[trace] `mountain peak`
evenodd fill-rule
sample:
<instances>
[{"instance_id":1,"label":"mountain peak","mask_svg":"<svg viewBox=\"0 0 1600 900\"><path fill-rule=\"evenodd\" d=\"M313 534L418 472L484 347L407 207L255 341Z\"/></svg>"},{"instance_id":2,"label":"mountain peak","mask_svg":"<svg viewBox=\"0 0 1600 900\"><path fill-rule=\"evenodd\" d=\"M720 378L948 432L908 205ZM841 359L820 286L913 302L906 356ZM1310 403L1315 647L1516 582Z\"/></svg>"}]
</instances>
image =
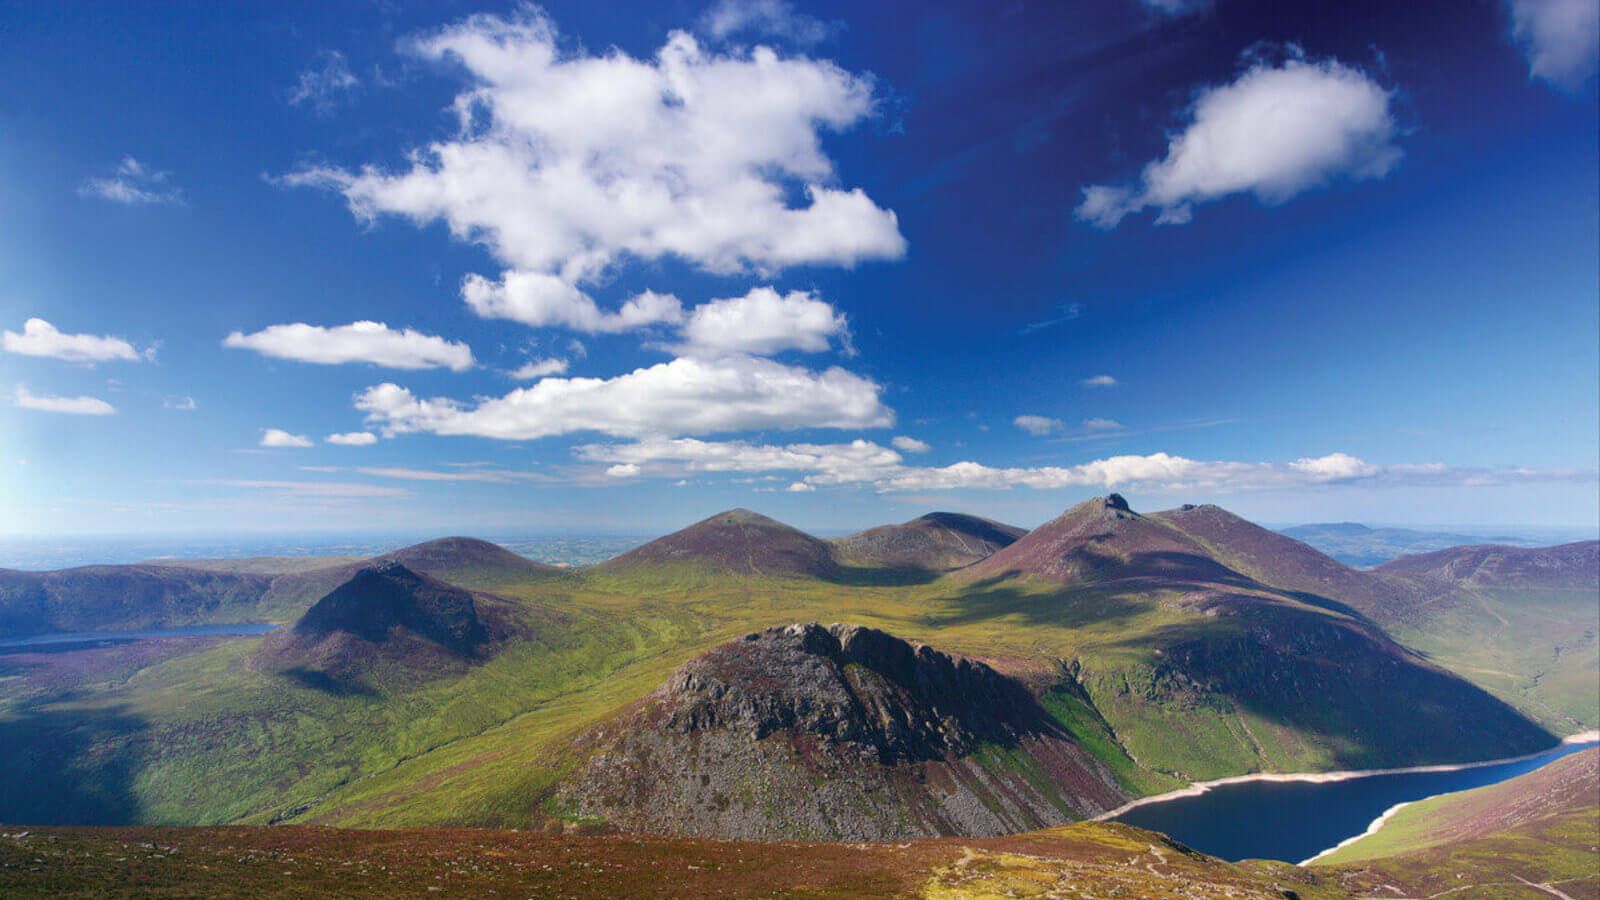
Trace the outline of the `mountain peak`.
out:
<instances>
[{"instance_id":1,"label":"mountain peak","mask_svg":"<svg viewBox=\"0 0 1600 900\"><path fill-rule=\"evenodd\" d=\"M932 512L901 524L875 527L838 540L834 543L848 564L902 570L917 570L934 573L960 568L982 559L1011 544L1027 532L1023 529L975 516L949 512Z\"/></svg>"},{"instance_id":2,"label":"mountain peak","mask_svg":"<svg viewBox=\"0 0 1600 900\"><path fill-rule=\"evenodd\" d=\"M611 569L636 568L667 565L696 565L727 573L776 576L831 577L837 569L830 546L826 542L784 523L747 509L737 508L719 513L614 558L603 565Z\"/></svg>"},{"instance_id":3,"label":"mountain peak","mask_svg":"<svg viewBox=\"0 0 1600 900\"><path fill-rule=\"evenodd\" d=\"M383 643L396 631L407 632L462 655L470 654L487 636L471 593L414 571L396 560L380 560L357 571L351 578L315 603L292 628L295 636L314 641L341 632L374 643Z\"/></svg>"}]
</instances>

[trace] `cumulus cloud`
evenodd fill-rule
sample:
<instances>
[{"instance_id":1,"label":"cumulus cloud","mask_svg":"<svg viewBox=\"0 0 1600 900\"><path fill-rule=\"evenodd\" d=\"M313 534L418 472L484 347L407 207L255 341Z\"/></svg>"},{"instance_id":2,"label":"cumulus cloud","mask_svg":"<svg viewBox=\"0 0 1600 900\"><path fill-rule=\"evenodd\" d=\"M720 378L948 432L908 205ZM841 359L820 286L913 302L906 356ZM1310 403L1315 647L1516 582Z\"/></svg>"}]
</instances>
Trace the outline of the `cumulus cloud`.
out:
<instances>
[{"instance_id":1,"label":"cumulus cloud","mask_svg":"<svg viewBox=\"0 0 1600 900\"><path fill-rule=\"evenodd\" d=\"M346 433L337 433L328 435L325 439L327 443L340 446L369 446L377 443L378 439L374 434L367 432L348 432Z\"/></svg>"},{"instance_id":2,"label":"cumulus cloud","mask_svg":"<svg viewBox=\"0 0 1600 900\"><path fill-rule=\"evenodd\" d=\"M1112 375L1102 374L1089 377L1082 380L1081 384L1088 387L1094 387L1107 388L1117 386L1118 382Z\"/></svg>"},{"instance_id":3,"label":"cumulus cloud","mask_svg":"<svg viewBox=\"0 0 1600 900\"><path fill-rule=\"evenodd\" d=\"M32 394L26 387L19 385L14 388L13 397L14 405L19 408L45 412L78 415L112 415L116 409L106 401L90 396L57 396Z\"/></svg>"},{"instance_id":4,"label":"cumulus cloud","mask_svg":"<svg viewBox=\"0 0 1600 900\"><path fill-rule=\"evenodd\" d=\"M1303 489L1355 485L1427 485L1465 487L1535 481L1595 481L1595 472L1526 469L1464 469L1436 463L1378 465L1341 453L1280 463L1195 460L1164 453L1115 456L1071 466L995 467L968 460L941 467L908 466L896 451L862 440L839 444L760 445L741 441L719 442L682 438L649 439L627 444L589 444L575 448L576 456L590 463L637 466L639 474L674 479L688 473L724 472L753 473L791 472L803 475L802 483L814 486L860 484L885 492L955 489L1040 489L1091 488L1104 490L1133 487L1158 491L1199 490L1218 492Z\"/></svg>"},{"instance_id":5,"label":"cumulus cloud","mask_svg":"<svg viewBox=\"0 0 1600 900\"><path fill-rule=\"evenodd\" d=\"M467 344L454 342L408 329L396 330L381 322L358 321L348 325L328 327L297 323L275 325L249 335L234 331L222 342L225 347L247 349L276 358L320 364L369 363L385 367L410 370L445 367L455 371L470 369L475 361Z\"/></svg>"},{"instance_id":6,"label":"cumulus cloud","mask_svg":"<svg viewBox=\"0 0 1600 900\"><path fill-rule=\"evenodd\" d=\"M1531 76L1567 89L1578 88L1595 73L1600 55L1600 0L1510 0L1513 35L1528 61Z\"/></svg>"},{"instance_id":7,"label":"cumulus cloud","mask_svg":"<svg viewBox=\"0 0 1600 900\"><path fill-rule=\"evenodd\" d=\"M1060 420L1043 416L1027 414L1017 416L1013 421L1014 425L1028 434L1038 437L1047 435L1061 428L1063 424Z\"/></svg>"},{"instance_id":8,"label":"cumulus cloud","mask_svg":"<svg viewBox=\"0 0 1600 900\"><path fill-rule=\"evenodd\" d=\"M509 373L512 378L519 380L535 380L553 375L565 374L569 368L569 361L564 358L542 358L530 361Z\"/></svg>"},{"instance_id":9,"label":"cumulus cloud","mask_svg":"<svg viewBox=\"0 0 1600 900\"><path fill-rule=\"evenodd\" d=\"M308 107L320 115L329 115L360 86L360 81L351 71L343 54L337 51L327 51L319 55L316 65L300 73L296 83L287 96L290 105Z\"/></svg>"},{"instance_id":10,"label":"cumulus cloud","mask_svg":"<svg viewBox=\"0 0 1600 900\"><path fill-rule=\"evenodd\" d=\"M103 199L126 205L183 205L182 191L172 184L170 172L153 170L133 157L124 157L112 175L88 178L79 188L79 196Z\"/></svg>"},{"instance_id":11,"label":"cumulus cloud","mask_svg":"<svg viewBox=\"0 0 1600 900\"><path fill-rule=\"evenodd\" d=\"M141 358L139 352L126 340L108 335L74 334L61 332L48 321L36 317L25 320L21 334L8 330L0 334L0 349L17 354L76 362L97 362L119 360L135 361Z\"/></svg>"},{"instance_id":12,"label":"cumulus cloud","mask_svg":"<svg viewBox=\"0 0 1600 900\"><path fill-rule=\"evenodd\" d=\"M819 372L743 355L706 359L683 357L611 378L547 378L498 398L481 398L471 407L447 398L424 399L393 383L371 387L357 396L356 407L367 413L369 421L390 433L426 432L444 435L471 435L517 441L592 430L618 436L697 434L759 429L888 427L894 415L880 400L881 388L875 382L836 367Z\"/></svg>"},{"instance_id":13,"label":"cumulus cloud","mask_svg":"<svg viewBox=\"0 0 1600 900\"><path fill-rule=\"evenodd\" d=\"M783 0L720 0L702 16L701 28L708 36L720 40L746 33L781 38L797 44L813 44L828 39L834 27L816 18L797 11L792 4Z\"/></svg>"},{"instance_id":14,"label":"cumulus cloud","mask_svg":"<svg viewBox=\"0 0 1600 900\"><path fill-rule=\"evenodd\" d=\"M603 311L587 293L558 276L531 271L507 271L498 282L473 274L464 278L461 294L470 309L481 317L507 319L536 327L557 326L587 333L619 333L659 324L676 324L683 320L682 304L674 295L645 291L633 296L616 312Z\"/></svg>"},{"instance_id":15,"label":"cumulus cloud","mask_svg":"<svg viewBox=\"0 0 1600 900\"><path fill-rule=\"evenodd\" d=\"M308 448L314 445L311 439L303 435L297 435L278 428L264 428L258 445L263 448Z\"/></svg>"},{"instance_id":16,"label":"cumulus cloud","mask_svg":"<svg viewBox=\"0 0 1600 900\"><path fill-rule=\"evenodd\" d=\"M806 492L811 492L817 490L814 486L806 482L792 482L786 489L787 492L795 493Z\"/></svg>"},{"instance_id":17,"label":"cumulus cloud","mask_svg":"<svg viewBox=\"0 0 1600 900\"><path fill-rule=\"evenodd\" d=\"M1149 208L1157 210L1157 224L1181 224L1191 220L1192 205L1243 192L1270 206L1280 204L1303 192L1340 179L1360 180L1384 178L1398 163L1403 152L1394 144L1399 132L1391 108L1392 94L1358 69L1334 61L1312 61L1294 55L1276 66L1258 59L1234 83L1202 89L1188 112L1188 123L1171 137L1165 156L1146 165L1135 185L1089 185L1076 212L1078 218L1101 228L1114 228L1128 215Z\"/></svg>"},{"instance_id":18,"label":"cumulus cloud","mask_svg":"<svg viewBox=\"0 0 1600 900\"><path fill-rule=\"evenodd\" d=\"M708 50L687 32L673 32L652 58L635 58L615 48L600 54L558 46L557 28L542 13L527 7L509 19L481 14L412 42L421 58L459 64L472 83L455 101L461 127L457 136L414 151L402 170L309 168L284 177L283 182L336 189L363 220L391 213L422 225L442 220L456 237L483 244L508 269L498 280L468 279L462 288L468 303L480 314L594 330L622 330L625 321L599 309L584 291L621 260L675 258L714 273L771 272L798 264L853 265L862 261L900 258L906 247L894 213L876 205L862 190L842 187L821 143L823 133L849 129L875 113L874 83L825 60L784 56L767 47ZM664 305L629 321L667 321Z\"/></svg>"},{"instance_id":19,"label":"cumulus cloud","mask_svg":"<svg viewBox=\"0 0 1600 900\"><path fill-rule=\"evenodd\" d=\"M896 436L891 441L891 445L896 449L908 453L921 453L928 452L931 448L929 444L921 440L907 436Z\"/></svg>"},{"instance_id":20,"label":"cumulus cloud","mask_svg":"<svg viewBox=\"0 0 1600 900\"><path fill-rule=\"evenodd\" d=\"M714 300L694 308L682 330L686 353L743 353L767 355L786 350L818 352L827 350L834 339L848 340L848 320L831 305L803 290L781 294L769 287L757 287L741 297Z\"/></svg>"},{"instance_id":21,"label":"cumulus cloud","mask_svg":"<svg viewBox=\"0 0 1600 900\"><path fill-rule=\"evenodd\" d=\"M609 477L616 478L629 478L636 477L641 474L641 467L635 464L627 463L611 465L605 470L605 474Z\"/></svg>"}]
</instances>

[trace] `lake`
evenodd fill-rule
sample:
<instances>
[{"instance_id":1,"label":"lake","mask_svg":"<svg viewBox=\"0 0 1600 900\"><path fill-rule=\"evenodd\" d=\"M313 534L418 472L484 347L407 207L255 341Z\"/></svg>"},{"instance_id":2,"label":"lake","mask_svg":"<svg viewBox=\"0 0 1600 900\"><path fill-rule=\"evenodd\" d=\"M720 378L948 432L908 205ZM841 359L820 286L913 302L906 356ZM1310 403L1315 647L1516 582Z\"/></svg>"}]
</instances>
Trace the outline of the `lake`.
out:
<instances>
[{"instance_id":1,"label":"lake","mask_svg":"<svg viewBox=\"0 0 1600 900\"><path fill-rule=\"evenodd\" d=\"M135 631L56 633L31 635L19 638L0 639L0 654L30 652L62 652L160 638L183 637L256 636L275 630L278 626L260 623L236 623Z\"/></svg>"},{"instance_id":2,"label":"lake","mask_svg":"<svg viewBox=\"0 0 1600 900\"><path fill-rule=\"evenodd\" d=\"M1161 832L1197 850L1231 861L1255 858L1301 862L1360 833L1392 806L1440 794L1490 785L1534 770L1561 757L1596 745L1592 742L1565 744L1533 758L1451 771L1368 775L1332 782L1247 782L1216 786L1199 795L1172 798L1135 808L1115 817L1115 821Z\"/></svg>"}]
</instances>

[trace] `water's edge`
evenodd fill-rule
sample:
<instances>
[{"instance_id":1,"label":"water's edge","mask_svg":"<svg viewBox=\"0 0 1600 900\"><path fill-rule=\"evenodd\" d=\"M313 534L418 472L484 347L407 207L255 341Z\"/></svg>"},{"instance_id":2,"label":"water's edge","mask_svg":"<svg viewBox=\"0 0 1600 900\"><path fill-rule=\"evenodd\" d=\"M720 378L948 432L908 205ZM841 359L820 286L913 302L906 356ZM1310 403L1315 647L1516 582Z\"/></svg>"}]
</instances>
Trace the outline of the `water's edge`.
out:
<instances>
[{"instance_id":1,"label":"water's edge","mask_svg":"<svg viewBox=\"0 0 1600 900\"><path fill-rule=\"evenodd\" d=\"M1400 768L1301 773L1260 773L1236 776L1194 783L1186 787L1160 794L1135 799L1117 808L1097 815L1090 821L1104 821L1116 818L1136 808L1182 798L1200 796L1217 787L1257 782L1280 783L1331 783L1372 776L1439 773L1466 770L1525 761L1545 755L1565 745L1600 742L1600 729L1567 736L1553 746L1540 751L1513 757L1457 764L1424 765Z\"/></svg>"},{"instance_id":2,"label":"water's edge","mask_svg":"<svg viewBox=\"0 0 1600 900\"><path fill-rule=\"evenodd\" d=\"M1311 857L1296 864L1300 866L1309 866L1317 860L1376 833L1396 814L1404 808L1421 800L1412 800L1393 805L1370 823L1365 831L1347 838L1331 847L1323 850ZM1430 796L1441 796L1444 794L1436 794ZM1432 799L1430 797L1420 799Z\"/></svg>"}]
</instances>

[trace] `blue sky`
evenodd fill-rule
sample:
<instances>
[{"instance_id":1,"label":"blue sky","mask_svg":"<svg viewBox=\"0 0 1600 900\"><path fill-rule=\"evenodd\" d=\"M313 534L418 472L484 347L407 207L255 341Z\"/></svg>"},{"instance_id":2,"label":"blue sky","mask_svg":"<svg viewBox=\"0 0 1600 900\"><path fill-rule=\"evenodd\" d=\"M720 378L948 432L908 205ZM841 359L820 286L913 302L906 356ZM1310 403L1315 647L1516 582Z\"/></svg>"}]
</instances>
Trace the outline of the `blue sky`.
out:
<instances>
[{"instance_id":1,"label":"blue sky","mask_svg":"<svg viewBox=\"0 0 1600 900\"><path fill-rule=\"evenodd\" d=\"M1582 526L1600 523L1600 194L1595 39L1600 0L1415 4L1138 2L877 5L734 0L713 3L77 5L0 2L0 534L336 531L656 531L742 505L815 529L853 528L953 508L1032 525L1085 497L1118 489L1142 509L1214 501L1263 521Z\"/></svg>"}]
</instances>

